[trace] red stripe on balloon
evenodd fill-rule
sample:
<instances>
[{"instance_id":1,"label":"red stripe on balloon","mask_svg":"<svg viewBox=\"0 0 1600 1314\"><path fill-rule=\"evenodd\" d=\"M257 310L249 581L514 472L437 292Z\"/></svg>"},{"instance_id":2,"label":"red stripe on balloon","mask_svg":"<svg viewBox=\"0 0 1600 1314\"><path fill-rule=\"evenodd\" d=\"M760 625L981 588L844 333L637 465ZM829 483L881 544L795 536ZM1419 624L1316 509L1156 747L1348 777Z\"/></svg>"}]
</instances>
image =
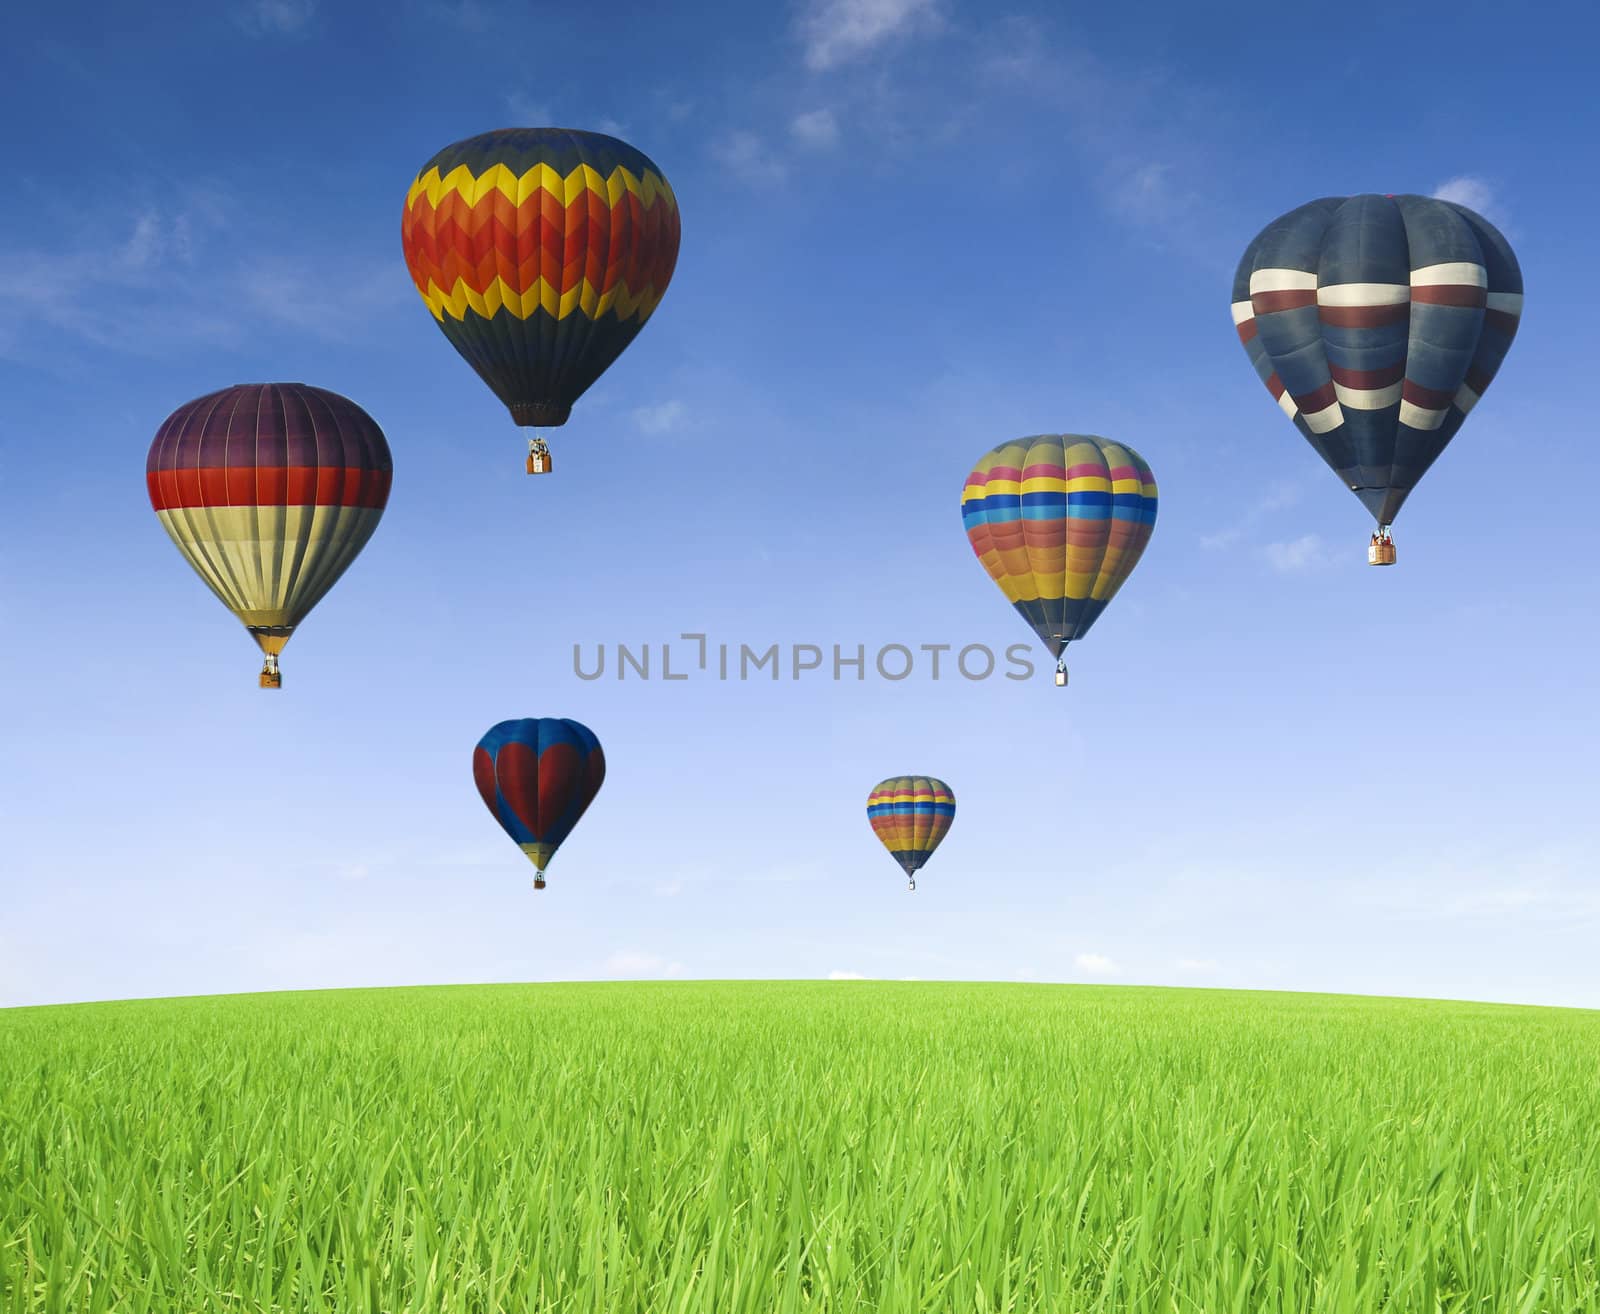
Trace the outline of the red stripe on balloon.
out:
<instances>
[{"instance_id":1,"label":"red stripe on balloon","mask_svg":"<svg viewBox=\"0 0 1600 1314\"><path fill-rule=\"evenodd\" d=\"M556 743L547 748L538 760L538 785L536 805L537 824L533 828L536 834L542 837L560 818L574 794L581 786L581 763L576 746L565 743Z\"/></svg>"},{"instance_id":2,"label":"red stripe on balloon","mask_svg":"<svg viewBox=\"0 0 1600 1314\"><path fill-rule=\"evenodd\" d=\"M480 745L475 748L473 759L473 775L475 784L485 803L498 820L496 775L494 760L486 749Z\"/></svg>"},{"instance_id":3,"label":"red stripe on balloon","mask_svg":"<svg viewBox=\"0 0 1600 1314\"><path fill-rule=\"evenodd\" d=\"M540 777L539 765L532 748L521 742L512 741L504 744L499 748L494 764L499 790L515 815L536 839L541 836L538 820Z\"/></svg>"},{"instance_id":4,"label":"red stripe on balloon","mask_svg":"<svg viewBox=\"0 0 1600 1314\"><path fill-rule=\"evenodd\" d=\"M197 469L189 468L151 472L146 476L149 494L154 510L194 507L331 505L383 509L386 505L392 482L392 472L360 467L273 467L227 466Z\"/></svg>"}]
</instances>

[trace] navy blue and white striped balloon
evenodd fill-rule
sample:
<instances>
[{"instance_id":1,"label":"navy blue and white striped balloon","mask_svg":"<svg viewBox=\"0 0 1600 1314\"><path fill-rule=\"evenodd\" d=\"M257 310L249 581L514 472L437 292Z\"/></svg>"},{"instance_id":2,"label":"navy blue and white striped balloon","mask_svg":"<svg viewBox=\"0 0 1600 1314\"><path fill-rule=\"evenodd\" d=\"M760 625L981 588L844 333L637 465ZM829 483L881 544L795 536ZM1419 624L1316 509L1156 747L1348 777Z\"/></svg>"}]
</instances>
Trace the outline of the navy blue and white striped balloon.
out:
<instances>
[{"instance_id":1,"label":"navy blue and white striped balloon","mask_svg":"<svg viewBox=\"0 0 1600 1314\"><path fill-rule=\"evenodd\" d=\"M1497 372L1516 332L1522 308L1522 278L1515 255L1503 235L1482 217L1455 202L1418 195L1366 195L1317 199L1274 220L1251 242L1240 261L1234 283L1231 311L1241 340L1262 380L1311 445L1386 530L1414 486L1447 445Z\"/></svg>"}]
</instances>

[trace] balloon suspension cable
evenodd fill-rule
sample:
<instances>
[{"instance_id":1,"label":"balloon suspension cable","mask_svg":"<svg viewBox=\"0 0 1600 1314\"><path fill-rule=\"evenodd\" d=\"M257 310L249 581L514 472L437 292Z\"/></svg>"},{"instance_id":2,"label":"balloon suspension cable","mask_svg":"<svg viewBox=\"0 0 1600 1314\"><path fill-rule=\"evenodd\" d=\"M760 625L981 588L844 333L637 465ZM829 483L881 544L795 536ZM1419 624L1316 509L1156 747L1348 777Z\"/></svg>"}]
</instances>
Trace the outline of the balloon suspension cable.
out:
<instances>
[{"instance_id":1,"label":"balloon suspension cable","mask_svg":"<svg viewBox=\"0 0 1600 1314\"><path fill-rule=\"evenodd\" d=\"M526 471L529 475L548 473L553 469L551 456L548 446L542 436L529 437L528 454L526 464Z\"/></svg>"},{"instance_id":2,"label":"balloon suspension cable","mask_svg":"<svg viewBox=\"0 0 1600 1314\"><path fill-rule=\"evenodd\" d=\"M1380 524L1371 537L1368 550L1368 565L1380 566L1393 565L1396 560L1396 550L1390 531L1392 527L1388 524Z\"/></svg>"},{"instance_id":3,"label":"balloon suspension cable","mask_svg":"<svg viewBox=\"0 0 1600 1314\"><path fill-rule=\"evenodd\" d=\"M276 654L267 654L259 676L259 688L281 688L281 675Z\"/></svg>"}]
</instances>

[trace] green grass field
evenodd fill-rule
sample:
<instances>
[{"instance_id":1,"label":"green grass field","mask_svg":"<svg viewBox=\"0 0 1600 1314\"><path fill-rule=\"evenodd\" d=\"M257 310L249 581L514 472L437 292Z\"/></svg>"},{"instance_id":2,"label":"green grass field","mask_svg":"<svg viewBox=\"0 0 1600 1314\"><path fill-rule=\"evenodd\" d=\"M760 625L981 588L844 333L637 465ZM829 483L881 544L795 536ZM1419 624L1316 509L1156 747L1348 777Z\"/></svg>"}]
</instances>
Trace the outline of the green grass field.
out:
<instances>
[{"instance_id":1,"label":"green grass field","mask_svg":"<svg viewBox=\"0 0 1600 1314\"><path fill-rule=\"evenodd\" d=\"M1491 1314L1600 1310L1600 1014L1418 1001L1118 988L839 982L465 987L227 997L0 1011L0 1314L54 1311L660 1311L664 1314L975 1311L1080 1312L1475 1311Z\"/></svg>"}]
</instances>

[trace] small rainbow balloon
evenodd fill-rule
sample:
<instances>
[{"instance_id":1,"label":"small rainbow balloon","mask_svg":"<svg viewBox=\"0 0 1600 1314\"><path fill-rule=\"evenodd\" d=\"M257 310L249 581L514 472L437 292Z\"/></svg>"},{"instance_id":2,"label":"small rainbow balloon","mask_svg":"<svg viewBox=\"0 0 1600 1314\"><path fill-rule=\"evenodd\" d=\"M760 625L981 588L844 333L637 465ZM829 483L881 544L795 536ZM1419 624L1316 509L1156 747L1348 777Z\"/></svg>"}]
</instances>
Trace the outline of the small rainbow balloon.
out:
<instances>
[{"instance_id":1,"label":"small rainbow balloon","mask_svg":"<svg viewBox=\"0 0 1600 1314\"><path fill-rule=\"evenodd\" d=\"M910 889L915 889L915 873L923 867L950 829L955 813L955 799L950 787L942 780L925 776L902 776L882 780L868 795L867 814L874 833L907 874Z\"/></svg>"}]
</instances>

